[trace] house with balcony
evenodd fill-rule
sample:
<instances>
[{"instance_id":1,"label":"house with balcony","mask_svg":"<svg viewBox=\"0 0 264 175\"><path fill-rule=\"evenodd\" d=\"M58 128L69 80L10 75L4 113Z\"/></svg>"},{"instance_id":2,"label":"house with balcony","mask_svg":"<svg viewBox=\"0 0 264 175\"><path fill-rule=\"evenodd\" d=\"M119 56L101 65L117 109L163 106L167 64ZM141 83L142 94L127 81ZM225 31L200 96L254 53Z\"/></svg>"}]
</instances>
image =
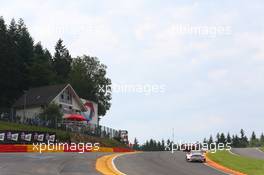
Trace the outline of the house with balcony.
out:
<instances>
[{"instance_id":1,"label":"house with balcony","mask_svg":"<svg viewBox=\"0 0 264 175\"><path fill-rule=\"evenodd\" d=\"M20 119L36 118L49 104L54 103L59 106L61 111L65 117L70 114L79 114L84 115L88 119L87 121L93 124L98 124L98 108L96 103L83 99L81 99L70 84L62 84L60 85L55 85L32 88L27 91L14 103L13 107L15 112L15 116L22 118Z\"/></svg>"}]
</instances>

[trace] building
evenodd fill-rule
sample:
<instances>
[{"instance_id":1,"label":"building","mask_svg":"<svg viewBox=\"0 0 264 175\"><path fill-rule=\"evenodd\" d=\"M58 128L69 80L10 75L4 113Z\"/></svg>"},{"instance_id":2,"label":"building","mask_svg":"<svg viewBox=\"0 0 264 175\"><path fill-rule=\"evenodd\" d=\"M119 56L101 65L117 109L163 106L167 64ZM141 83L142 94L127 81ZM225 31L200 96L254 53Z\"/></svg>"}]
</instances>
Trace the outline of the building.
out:
<instances>
[{"instance_id":1,"label":"building","mask_svg":"<svg viewBox=\"0 0 264 175\"><path fill-rule=\"evenodd\" d=\"M39 87L30 89L23 94L15 103L13 107L15 111L15 116L19 116L23 119L30 118L34 118L38 116L43 110L47 106L51 103L58 104L62 112L65 116L69 114L80 114L85 115L89 122L93 124L98 124L98 109L97 105L93 102L86 100L80 98L70 84L64 84L60 85L56 85Z\"/></svg>"}]
</instances>

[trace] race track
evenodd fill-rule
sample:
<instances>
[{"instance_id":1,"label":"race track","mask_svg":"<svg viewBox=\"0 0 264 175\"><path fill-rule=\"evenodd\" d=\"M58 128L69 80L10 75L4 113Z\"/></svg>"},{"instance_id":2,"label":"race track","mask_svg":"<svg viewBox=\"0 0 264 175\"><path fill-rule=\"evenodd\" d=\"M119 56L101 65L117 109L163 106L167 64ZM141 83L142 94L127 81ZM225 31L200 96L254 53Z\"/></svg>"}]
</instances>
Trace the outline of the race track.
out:
<instances>
[{"instance_id":1,"label":"race track","mask_svg":"<svg viewBox=\"0 0 264 175\"><path fill-rule=\"evenodd\" d=\"M263 152L256 148L232 148L231 152L235 154L241 155L243 156L255 158L260 159L264 159L264 152Z\"/></svg>"},{"instance_id":2,"label":"race track","mask_svg":"<svg viewBox=\"0 0 264 175\"><path fill-rule=\"evenodd\" d=\"M118 170L128 175L225 175L225 174L205 165L201 163L192 163L186 162L185 157L185 152L174 152L173 154L170 152L145 152L143 153L133 154L121 156L116 158L114 162Z\"/></svg>"},{"instance_id":3,"label":"race track","mask_svg":"<svg viewBox=\"0 0 264 175\"><path fill-rule=\"evenodd\" d=\"M95 163L97 158L106 154L104 153L86 153L82 154L76 153L45 153L41 154L37 153L0 153L0 175L100 175L95 168Z\"/></svg>"}]
</instances>

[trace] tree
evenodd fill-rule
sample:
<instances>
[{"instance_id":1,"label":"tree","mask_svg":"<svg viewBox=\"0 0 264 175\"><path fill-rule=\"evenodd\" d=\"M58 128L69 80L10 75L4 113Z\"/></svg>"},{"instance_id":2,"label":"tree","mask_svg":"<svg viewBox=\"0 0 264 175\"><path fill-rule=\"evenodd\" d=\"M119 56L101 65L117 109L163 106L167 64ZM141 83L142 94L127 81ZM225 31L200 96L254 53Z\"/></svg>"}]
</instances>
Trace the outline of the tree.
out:
<instances>
[{"instance_id":1,"label":"tree","mask_svg":"<svg viewBox=\"0 0 264 175\"><path fill-rule=\"evenodd\" d=\"M21 82L20 85L19 85L22 90L25 90L29 88L30 87L29 72L29 68L32 62L33 62L34 48L34 43L33 39L30 35L26 26L23 20L24 19L19 19L18 22L17 27L14 34L14 41L16 44L17 48L17 52L18 56L17 58L19 61L19 65L20 65L19 69L23 77Z\"/></svg>"},{"instance_id":2,"label":"tree","mask_svg":"<svg viewBox=\"0 0 264 175\"><path fill-rule=\"evenodd\" d=\"M63 114L62 113L60 110L60 108L57 104L53 103L49 104L46 108L44 108L43 112L39 115L41 119L47 122L48 122L49 126L53 127L54 128L58 126L56 125L60 122L61 122Z\"/></svg>"},{"instance_id":3,"label":"tree","mask_svg":"<svg viewBox=\"0 0 264 175\"><path fill-rule=\"evenodd\" d=\"M54 56L52 57L49 51L42 47L41 43L34 44L34 41L29 32L23 20L21 18L17 23L13 18L8 28L6 25L3 17L0 17L0 73L1 77L0 82L0 103L1 111L9 112L10 108L16 100L22 95L24 90L27 90L32 87L63 83L71 83L81 97L88 99L98 103L98 112L99 116L104 116L111 106L111 80L106 77L106 66L99 61L98 58L86 56L76 58L72 66L72 59L68 50L60 38L56 44Z\"/></svg>"},{"instance_id":4,"label":"tree","mask_svg":"<svg viewBox=\"0 0 264 175\"><path fill-rule=\"evenodd\" d=\"M250 142L250 146L254 147L257 146L261 146L259 144L259 140L258 140L254 131L253 130L250 140L249 144Z\"/></svg>"},{"instance_id":5,"label":"tree","mask_svg":"<svg viewBox=\"0 0 264 175\"><path fill-rule=\"evenodd\" d=\"M209 145L213 143L214 142L213 139L212 135L210 135L208 142Z\"/></svg>"},{"instance_id":6,"label":"tree","mask_svg":"<svg viewBox=\"0 0 264 175\"><path fill-rule=\"evenodd\" d=\"M232 141L229 131L226 138L226 143L232 143Z\"/></svg>"},{"instance_id":7,"label":"tree","mask_svg":"<svg viewBox=\"0 0 264 175\"><path fill-rule=\"evenodd\" d=\"M133 148L135 150L139 150L139 146L138 141L136 138L134 139Z\"/></svg>"},{"instance_id":8,"label":"tree","mask_svg":"<svg viewBox=\"0 0 264 175\"><path fill-rule=\"evenodd\" d=\"M84 55L83 57L79 57L75 58L72 64L72 69L69 76L69 81L80 97L91 100L97 103L98 103L98 115L103 117L106 113L108 109L109 111L111 104L110 102L111 98L111 90L110 92L111 81L110 79L106 77L106 71L107 67L103 64L95 57L91 57Z\"/></svg>"},{"instance_id":9,"label":"tree","mask_svg":"<svg viewBox=\"0 0 264 175\"><path fill-rule=\"evenodd\" d=\"M240 140L238 136L239 135L233 135L232 138L232 147L236 147L234 148L240 147Z\"/></svg>"},{"instance_id":10,"label":"tree","mask_svg":"<svg viewBox=\"0 0 264 175\"><path fill-rule=\"evenodd\" d=\"M264 134L262 133L261 132L260 141L261 146L264 146Z\"/></svg>"},{"instance_id":11,"label":"tree","mask_svg":"<svg viewBox=\"0 0 264 175\"><path fill-rule=\"evenodd\" d=\"M53 59L53 67L56 73L57 73L58 79L57 81L60 83L64 83L68 78L69 73L71 69L71 65L72 59L67 48L63 44L63 40L61 39L59 39L57 43L56 43L54 56Z\"/></svg>"},{"instance_id":12,"label":"tree","mask_svg":"<svg viewBox=\"0 0 264 175\"><path fill-rule=\"evenodd\" d=\"M226 144L226 139L224 133L221 133L219 138L219 142L217 143L221 143Z\"/></svg>"},{"instance_id":13,"label":"tree","mask_svg":"<svg viewBox=\"0 0 264 175\"><path fill-rule=\"evenodd\" d=\"M204 138L202 143L208 143L208 142L206 138Z\"/></svg>"},{"instance_id":14,"label":"tree","mask_svg":"<svg viewBox=\"0 0 264 175\"><path fill-rule=\"evenodd\" d=\"M23 91L30 87L28 69L29 65L32 63L33 51L33 40L28 31L27 28L22 19L19 20L17 24L14 19L12 19L8 29L4 22L4 18L0 18L1 38L0 44L1 42L0 50L1 64L0 68L1 80L1 90L0 88L1 94L2 92L0 101L1 107L10 108L14 102L16 98L22 95Z\"/></svg>"},{"instance_id":15,"label":"tree","mask_svg":"<svg viewBox=\"0 0 264 175\"><path fill-rule=\"evenodd\" d=\"M34 46L34 54L33 63L30 65L29 70L29 76L30 86L33 87L45 86L46 85L52 84L55 82L55 78L53 70L52 71L51 58L49 52L46 50L44 50L40 42Z\"/></svg>"},{"instance_id":16,"label":"tree","mask_svg":"<svg viewBox=\"0 0 264 175\"><path fill-rule=\"evenodd\" d=\"M216 138L216 142L217 144L220 143L220 135L221 134L217 133Z\"/></svg>"},{"instance_id":17,"label":"tree","mask_svg":"<svg viewBox=\"0 0 264 175\"><path fill-rule=\"evenodd\" d=\"M18 61L17 57L17 53L15 49L16 47L15 43L10 36L6 25L4 20L1 16L0 19L0 76L1 74L0 82L1 86L0 87L0 105L2 109L0 110L3 110L7 111L7 110L13 103L16 97L20 95L21 93L21 89L20 84L21 86L22 79L19 62Z\"/></svg>"},{"instance_id":18,"label":"tree","mask_svg":"<svg viewBox=\"0 0 264 175\"><path fill-rule=\"evenodd\" d=\"M161 142L161 148L163 152L165 149L165 142L163 138Z\"/></svg>"},{"instance_id":19,"label":"tree","mask_svg":"<svg viewBox=\"0 0 264 175\"><path fill-rule=\"evenodd\" d=\"M167 149L171 150L172 146L173 142L172 144L172 140L171 142L169 138L166 143L166 149Z\"/></svg>"},{"instance_id":20,"label":"tree","mask_svg":"<svg viewBox=\"0 0 264 175\"><path fill-rule=\"evenodd\" d=\"M241 129L240 132L241 135L240 140L239 146L242 147L247 147L248 145L248 139L245 135L245 133L243 129Z\"/></svg>"},{"instance_id":21,"label":"tree","mask_svg":"<svg viewBox=\"0 0 264 175\"><path fill-rule=\"evenodd\" d=\"M159 140L157 143L156 149L157 151L161 151L162 149L161 142Z\"/></svg>"}]
</instances>

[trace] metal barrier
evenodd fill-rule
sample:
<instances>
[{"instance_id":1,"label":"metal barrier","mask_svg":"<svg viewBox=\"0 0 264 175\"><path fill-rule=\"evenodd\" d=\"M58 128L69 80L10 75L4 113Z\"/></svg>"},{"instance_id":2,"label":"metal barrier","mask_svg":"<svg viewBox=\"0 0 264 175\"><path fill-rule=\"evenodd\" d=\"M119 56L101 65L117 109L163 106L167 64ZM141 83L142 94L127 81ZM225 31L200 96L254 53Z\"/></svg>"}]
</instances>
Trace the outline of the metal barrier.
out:
<instances>
[{"instance_id":1,"label":"metal barrier","mask_svg":"<svg viewBox=\"0 0 264 175\"><path fill-rule=\"evenodd\" d=\"M38 126L52 128L66 131L83 134L86 135L95 136L103 138L109 138L111 139L116 138L120 138L120 130L118 130L104 126L100 125L92 124L85 124L81 122L64 122L58 123L55 125L48 121L44 121L37 118L31 119L28 118L24 120L22 120L19 118L12 118L12 121L10 118L6 117L4 117L4 118L0 116L0 120L14 123L29 125L34 126Z\"/></svg>"}]
</instances>

